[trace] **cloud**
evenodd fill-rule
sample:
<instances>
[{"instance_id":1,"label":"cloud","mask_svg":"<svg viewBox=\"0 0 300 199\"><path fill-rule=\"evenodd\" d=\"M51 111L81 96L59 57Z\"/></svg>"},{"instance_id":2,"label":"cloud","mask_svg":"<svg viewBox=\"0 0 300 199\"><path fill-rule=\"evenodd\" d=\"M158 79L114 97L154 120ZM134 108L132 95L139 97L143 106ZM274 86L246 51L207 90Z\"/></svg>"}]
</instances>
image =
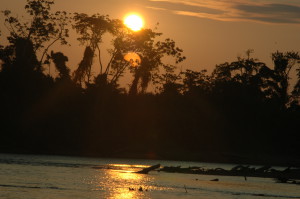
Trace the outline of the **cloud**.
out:
<instances>
[{"instance_id":1,"label":"cloud","mask_svg":"<svg viewBox=\"0 0 300 199\"><path fill-rule=\"evenodd\" d=\"M152 3L152 7L156 7L163 8L170 10L176 11L176 10L192 12L199 13L206 13L219 14L220 12L224 12L218 9L210 8L206 6L196 5L187 4L186 2L166 1L151 1Z\"/></svg>"},{"instance_id":2,"label":"cloud","mask_svg":"<svg viewBox=\"0 0 300 199\"><path fill-rule=\"evenodd\" d=\"M268 0L268 2L261 0L254 0L250 1L242 0L148 0L149 5L148 8L155 9L162 9L166 11L169 11L175 14L209 19L221 21L252 21L261 23L282 24L300 24L300 3L296 3L292 0L285 0L285 3L278 3L278 0Z\"/></svg>"}]
</instances>

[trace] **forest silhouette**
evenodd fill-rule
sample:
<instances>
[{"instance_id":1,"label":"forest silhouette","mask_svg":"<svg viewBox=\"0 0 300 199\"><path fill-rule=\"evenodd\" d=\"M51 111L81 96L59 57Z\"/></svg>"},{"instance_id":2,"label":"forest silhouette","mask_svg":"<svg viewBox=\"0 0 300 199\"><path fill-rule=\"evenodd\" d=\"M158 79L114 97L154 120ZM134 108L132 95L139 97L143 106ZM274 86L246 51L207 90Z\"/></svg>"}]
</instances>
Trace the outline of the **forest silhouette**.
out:
<instances>
[{"instance_id":1,"label":"forest silhouette","mask_svg":"<svg viewBox=\"0 0 300 199\"><path fill-rule=\"evenodd\" d=\"M9 35L7 35L8 45L0 44L0 103L1 107L0 120L0 152L46 154L73 155L108 157L148 158L208 161L266 163L271 160L263 157L276 157L279 164L300 164L288 158L300 158L299 140L300 108L299 104L300 86L299 52L272 52L273 67L251 57L252 50L248 50L245 57L239 57L235 62L218 64L210 75L206 70L199 71L187 70L178 72L176 65L185 60L183 52L172 39L160 40L161 34L151 29L144 29L138 32L134 32L125 27L122 21L98 14L90 15L82 13L52 12L51 7L55 2L49 0L27 0L25 10L30 21L15 17L8 9L2 12ZM75 29L80 46L72 44L72 48L85 48L81 61L73 73L67 65L68 57L52 48L54 44L68 45L69 29ZM110 59L108 63L103 64L101 47L105 33L112 37L112 45L109 51ZM119 83L126 70L130 70L132 78L128 91ZM124 60L124 54L135 52L141 60ZM295 84L291 83L291 71L297 71L297 79ZM51 76L48 72L52 66L58 71L57 76ZM149 84L155 85L157 92L146 92ZM99 74L92 74L92 67L99 67Z\"/></svg>"}]
</instances>

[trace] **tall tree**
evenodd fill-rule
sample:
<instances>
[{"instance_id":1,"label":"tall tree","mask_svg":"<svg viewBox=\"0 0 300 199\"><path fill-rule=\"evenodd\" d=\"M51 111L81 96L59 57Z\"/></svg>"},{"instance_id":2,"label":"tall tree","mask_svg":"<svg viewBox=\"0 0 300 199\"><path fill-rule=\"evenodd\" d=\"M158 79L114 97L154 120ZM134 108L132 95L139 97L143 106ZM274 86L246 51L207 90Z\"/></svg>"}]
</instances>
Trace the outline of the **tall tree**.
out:
<instances>
[{"instance_id":1,"label":"tall tree","mask_svg":"<svg viewBox=\"0 0 300 199\"><path fill-rule=\"evenodd\" d=\"M145 91L151 79L151 74L160 67L164 65L163 58L167 56L171 56L175 58L175 62L178 63L184 60L185 58L182 54L182 50L178 48L173 40L167 39L164 41L157 41L157 38L162 35L150 29L142 29L141 31L135 32L126 27L121 20L112 20L107 16L96 14L91 16L84 14L75 13L74 21L75 19L74 27L79 35L78 39L82 44L86 46L85 56L88 50L90 53L89 62L82 62L87 58L86 55L74 74L75 81L81 82L85 80L88 83L90 83L91 77L91 68L95 54L98 54L100 68L100 72L97 78L105 80L97 82L106 82L113 85L116 85L119 79L124 73L128 67L133 74L134 72L134 79L131 86L130 93L136 93L138 89L139 84L143 93ZM102 58L101 45L103 41L103 35L109 32L112 37L111 47L108 51L110 55L110 58L106 66L103 65ZM138 56L138 61L134 58L130 58L130 55ZM125 60L127 59L132 61Z\"/></svg>"},{"instance_id":2,"label":"tall tree","mask_svg":"<svg viewBox=\"0 0 300 199\"><path fill-rule=\"evenodd\" d=\"M74 23L73 27L79 35L78 40L81 44L86 46L83 59L79 65L78 69L74 73L74 77L76 82L82 83L85 79L87 83L90 83L91 77L91 73L93 61L96 52L97 50L98 55L98 59L100 67L100 75L107 75L111 62L109 62L105 69L102 62L102 58L101 45L103 41L103 36L107 33L111 33L114 37L120 24L119 20L111 20L108 15L104 15L96 14L90 16L86 14L82 13L74 13ZM111 56L114 57L115 53Z\"/></svg>"},{"instance_id":3,"label":"tall tree","mask_svg":"<svg viewBox=\"0 0 300 199\"><path fill-rule=\"evenodd\" d=\"M272 54L272 59L274 63L274 69L273 74L272 76L275 83L274 90L279 101L279 105L283 108L288 105L291 101L292 97L289 90L290 84L290 74L293 68L299 63L300 57L298 53L296 52L288 52L284 53L280 52L276 52ZM294 93L295 93L297 89L297 84L295 88L296 89Z\"/></svg>"},{"instance_id":4,"label":"tall tree","mask_svg":"<svg viewBox=\"0 0 300 199\"><path fill-rule=\"evenodd\" d=\"M152 75L160 69L158 68L170 67L171 64L167 64L165 60L175 64L171 66L172 67L186 59L182 54L183 51L177 47L174 40L168 38L161 42L158 37L162 35L161 33L158 33L150 29L142 29L141 31L135 32L130 32L124 38L119 39L118 44L118 50L121 54L125 54L129 52L137 54L140 58L140 63L136 66L131 66L131 72L134 73L134 78L131 85L130 90L130 94L137 94L138 90L139 85L141 92L145 92L149 83L152 79ZM125 66L124 63L120 65L116 65L116 60L114 60L113 64L113 68L116 72L120 67Z\"/></svg>"},{"instance_id":5,"label":"tall tree","mask_svg":"<svg viewBox=\"0 0 300 199\"><path fill-rule=\"evenodd\" d=\"M50 47L55 43L59 41L63 44L67 44L66 38L69 36L69 31L67 27L69 20L68 14L64 11L62 12L58 11L54 13L51 12L51 7L55 2L52 0L28 0L25 6L25 10L29 17L24 17L20 18L12 15L11 11L8 10L2 11L5 19L5 25L9 32L8 40L11 44L15 44L19 37L28 40L33 44L33 48L35 53L39 50L42 52L39 61L41 65Z\"/></svg>"}]
</instances>

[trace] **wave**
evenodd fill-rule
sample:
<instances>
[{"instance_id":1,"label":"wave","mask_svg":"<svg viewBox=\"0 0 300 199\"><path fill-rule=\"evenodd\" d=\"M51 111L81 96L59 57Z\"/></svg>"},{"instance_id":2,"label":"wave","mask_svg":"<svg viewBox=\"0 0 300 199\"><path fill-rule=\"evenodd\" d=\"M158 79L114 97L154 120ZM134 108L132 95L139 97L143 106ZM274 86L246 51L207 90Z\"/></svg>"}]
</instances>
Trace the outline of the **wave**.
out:
<instances>
[{"instance_id":1,"label":"wave","mask_svg":"<svg viewBox=\"0 0 300 199\"><path fill-rule=\"evenodd\" d=\"M68 190L64 188L61 188L53 186L48 186L44 187L38 186L33 186L17 185L10 185L0 184L0 187L13 188L18 188L33 189L48 189L63 190Z\"/></svg>"},{"instance_id":2,"label":"wave","mask_svg":"<svg viewBox=\"0 0 300 199\"><path fill-rule=\"evenodd\" d=\"M69 163L65 163L51 162L35 161L31 161L20 159L0 159L0 164L13 164L22 165L39 166L44 166L61 167L68 167L75 168L90 167L94 167L98 165L87 164Z\"/></svg>"}]
</instances>

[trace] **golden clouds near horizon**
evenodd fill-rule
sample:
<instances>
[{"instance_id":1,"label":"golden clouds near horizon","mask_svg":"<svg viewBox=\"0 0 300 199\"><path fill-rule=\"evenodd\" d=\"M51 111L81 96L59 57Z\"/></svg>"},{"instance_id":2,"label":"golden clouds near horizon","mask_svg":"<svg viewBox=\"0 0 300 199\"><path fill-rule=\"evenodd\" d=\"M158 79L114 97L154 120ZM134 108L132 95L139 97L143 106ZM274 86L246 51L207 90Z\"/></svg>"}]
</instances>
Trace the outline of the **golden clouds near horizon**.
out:
<instances>
[{"instance_id":1,"label":"golden clouds near horizon","mask_svg":"<svg viewBox=\"0 0 300 199\"><path fill-rule=\"evenodd\" d=\"M124 19L124 24L129 28L134 31L138 31L142 29L144 26L144 21L142 17L136 14L131 14L127 15Z\"/></svg>"}]
</instances>

